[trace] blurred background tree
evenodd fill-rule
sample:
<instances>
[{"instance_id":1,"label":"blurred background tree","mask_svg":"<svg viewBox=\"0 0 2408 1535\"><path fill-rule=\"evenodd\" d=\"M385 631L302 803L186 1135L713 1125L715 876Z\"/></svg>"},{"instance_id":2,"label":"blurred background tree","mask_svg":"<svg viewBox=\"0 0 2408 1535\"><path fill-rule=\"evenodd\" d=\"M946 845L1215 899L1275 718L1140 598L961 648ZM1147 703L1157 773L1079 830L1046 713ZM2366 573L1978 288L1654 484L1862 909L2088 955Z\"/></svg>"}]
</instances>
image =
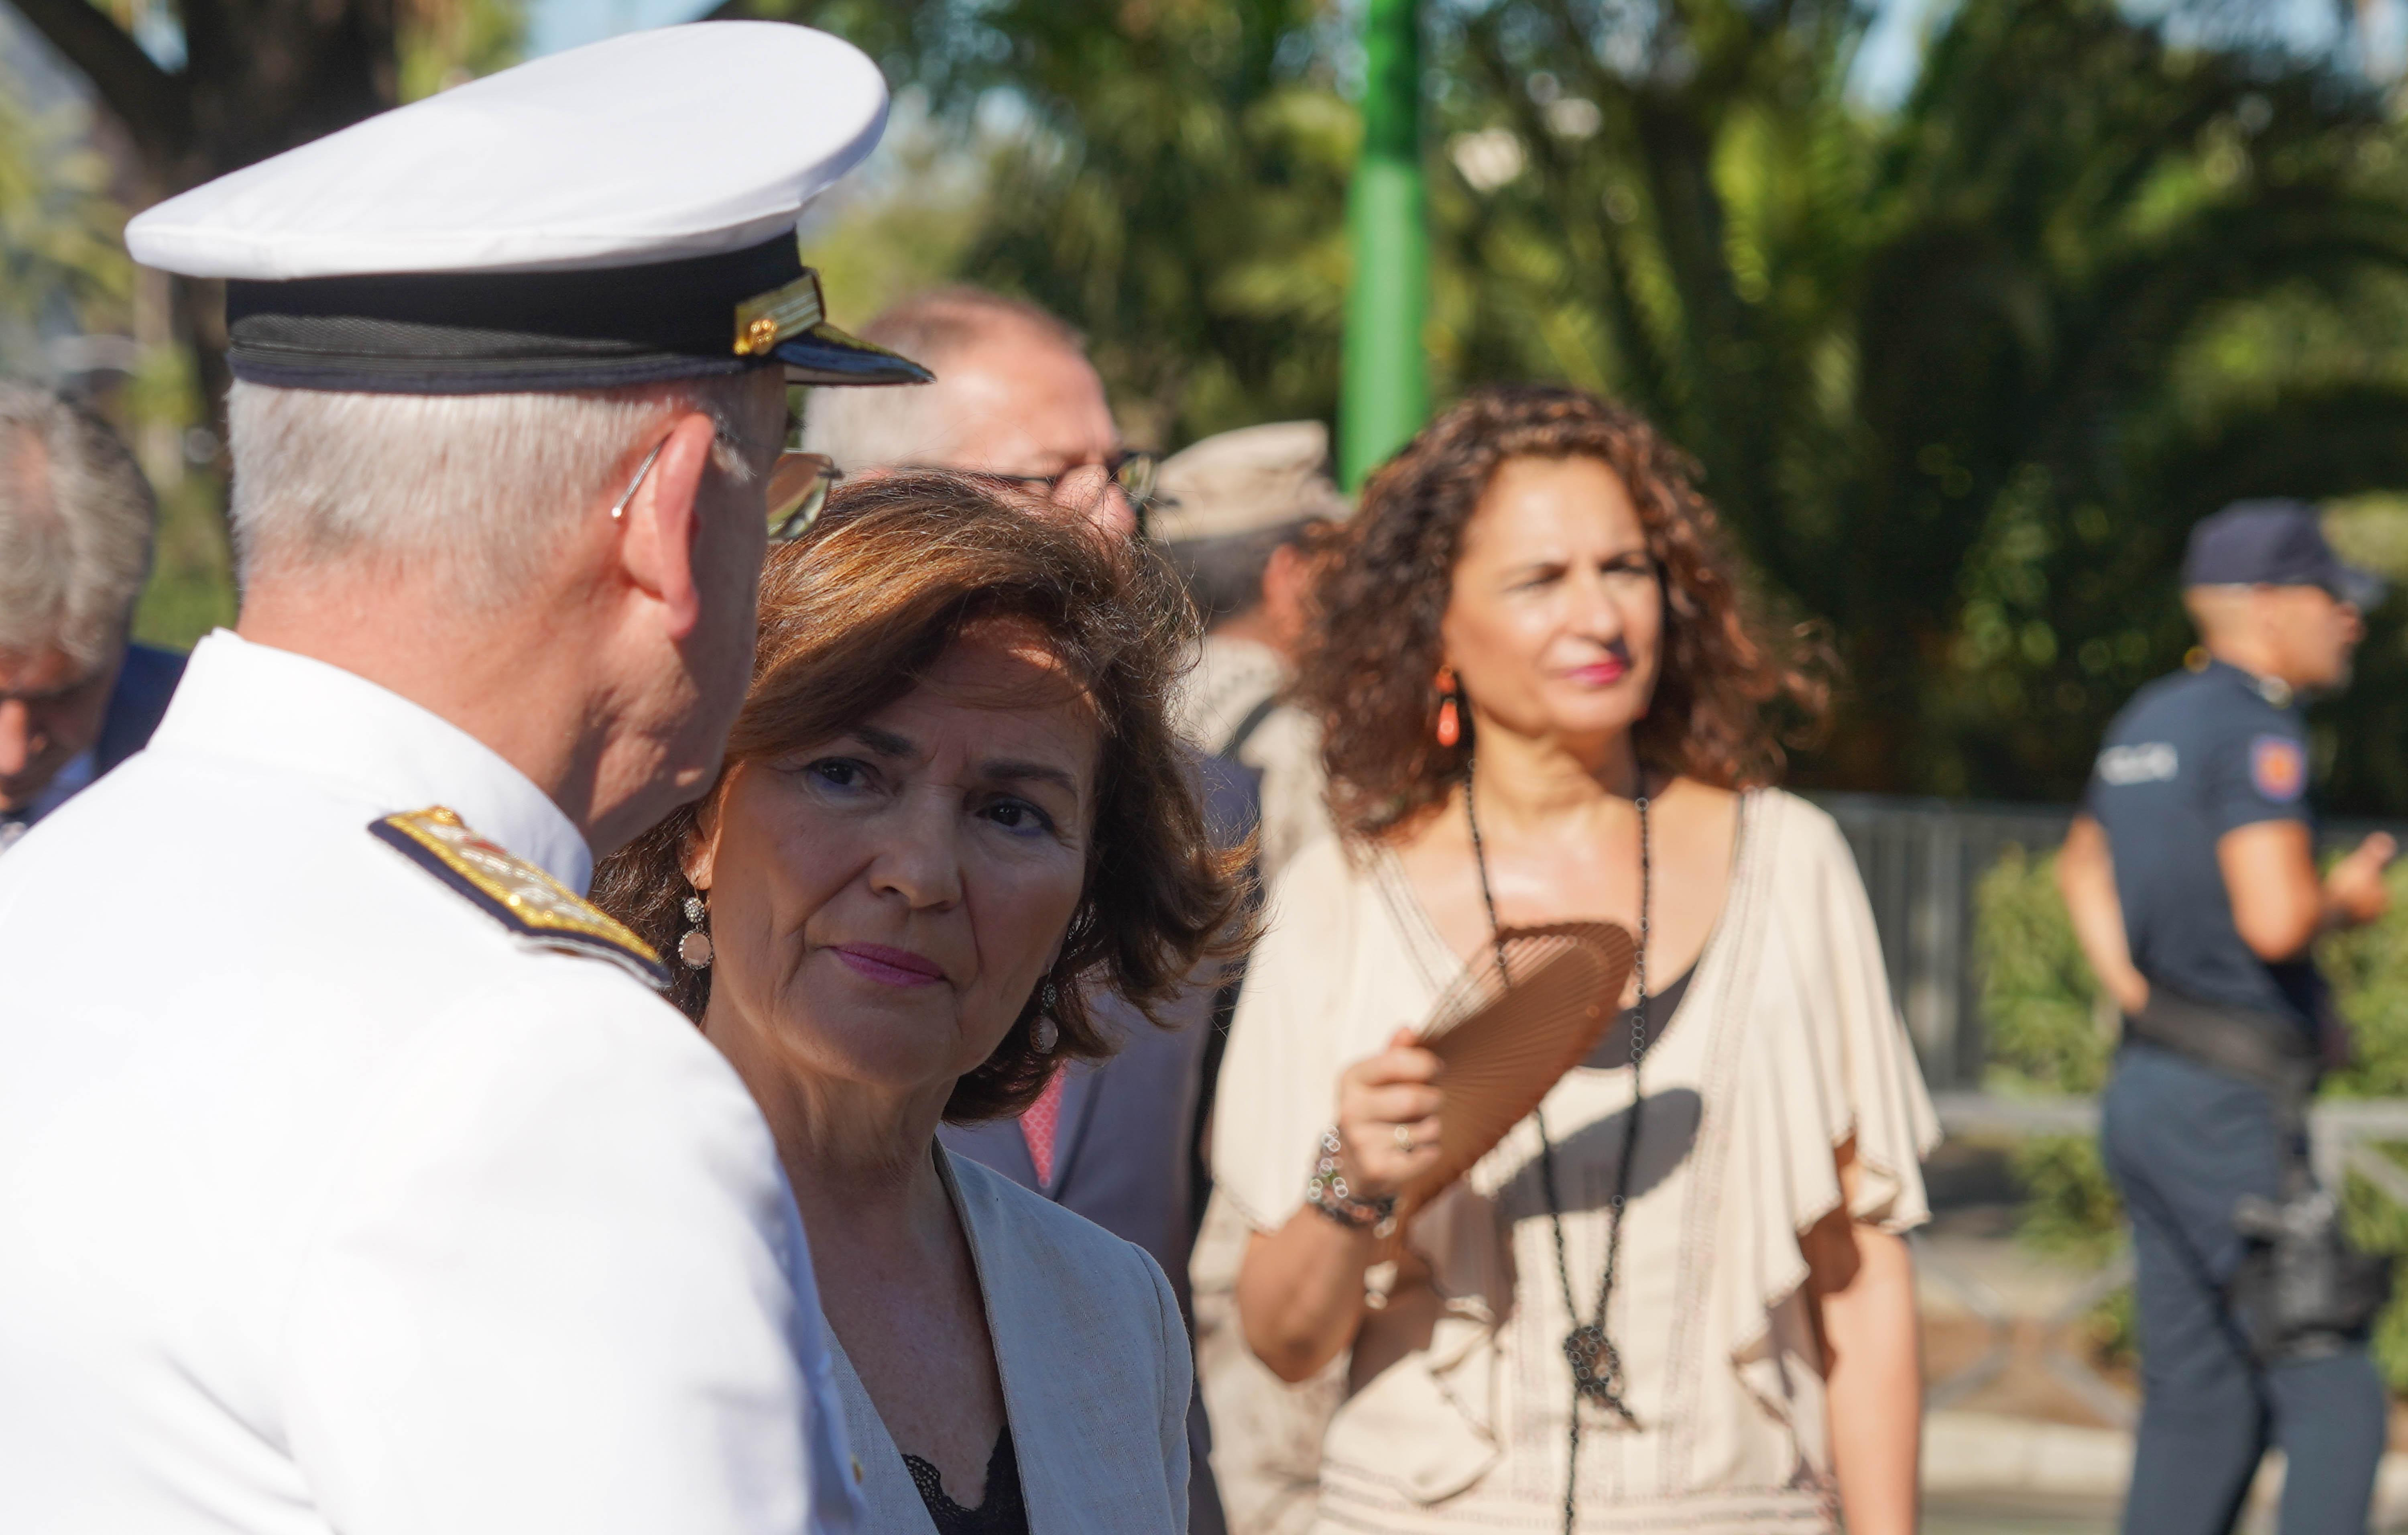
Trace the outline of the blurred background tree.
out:
<instances>
[{"instance_id":1,"label":"blurred background tree","mask_svg":"<svg viewBox=\"0 0 2408 1535\"><path fill-rule=\"evenodd\" d=\"M1871 13L1848 0L1470 0L1427 7L1433 205L1441 237L1430 345L1441 398L1490 378L1560 378L1627 399L1689 448L1772 595L1832 628L1848 670L1841 719L1799 776L1823 786L2022 798L2071 796L2110 712L2189 645L2172 579L2189 523L2244 494L2330 498L2408 488L2408 171L2386 98L2336 50L2304 56L2196 5L2148 22L2104 0L1970 0L1946 15L1902 100L1876 107L1851 89ZM1347 275L1339 212L1354 135L1350 14L1296 0L929 0L914 7L737 0L750 13L804 17L859 39L927 104L928 124L989 167L984 197L952 210L962 232L952 271L1043 302L1088 329L1133 435L1168 447L1242 422L1333 411L1340 306ZM2357 691L2318 717L2319 761L2337 809L2408 811L2408 649L2396 607L2379 620ZM823 247L879 248L882 215L857 212L824 227ZM913 198L899 187L876 203L890 218ZM2402 525L2387 503L2364 518L2375 529Z\"/></svg>"},{"instance_id":2,"label":"blurred background tree","mask_svg":"<svg viewBox=\"0 0 2408 1535\"><path fill-rule=\"evenodd\" d=\"M982 170L974 206L948 205L957 235L951 274L1025 295L1068 318L1086 332L1131 438L1168 446L1256 421L1335 414L1340 325L1347 272L1341 209L1360 125L1337 75L1350 35L1347 19L1318 0L1023 0L811 4L762 0L746 12L804 19L860 42L910 94L910 121ZM915 187L896 183L869 203L900 224L855 216L864 200L842 203L817 225L834 262L910 269L915 253L886 248L917 240L924 230L903 210L928 206ZM847 306L856 289L830 284Z\"/></svg>"},{"instance_id":3,"label":"blurred background tree","mask_svg":"<svg viewBox=\"0 0 2408 1535\"><path fill-rule=\"evenodd\" d=\"M1465 13L1455 116L1463 129L1512 146L1459 229L1467 266L1489 275L1465 335L1468 376L1548 370L1627 397L1659 418L1704 464L1712 491L1772 584L1835 627L1852 682L1842 726L1811 775L1852 787L1997 796L2068 795L2079 786L2105 715L2188 644L2169 581L2189 521L2243 494L2324 495L2399 485L2408 474L2399 353L2340 345L2370 322L2396 330L2408 222L2378 93L2331 65L2258 46L2178 49L2106 0L1999 0L1959 7L1931 39L1914 86L1894 112L1866 113L1847 94L1864 13L1843 3L1743 4L1709 0L1642 9L1509 1ZM2282 344L2320 325L2336 346Z\"/></svg>"},{"instance_id":4,"label":"blurred background tree","mask_svg":"<svg viewBox=\"0 0 2408 1535\"><path fill-rule=\"evenodd\" d=\"M90 333L123 313L130 298L133 270L120 239L124 214L110 192L111 167L107 156L91 143L89 116L72 98L57 93L46 98L0 60L0 366L20 372L41 366L42 332Z\"/></svg>"},{"instance_id":5,"label":"blurred background tree","mask_svg":"<svg viewBox=\"0 0 2408 1535\"><path fill-rule=\"evenodd\" d=\"M406 85L423 94L455 74L510 63L519 38L518 9L508 0L9 0L20 16L82 76L116 129L124 156L122 194L139 207L349 124L406 99ZM203 401L214 402L222 393L221 304L208 285L178 281L169 319L179 341L191 352Z\"/></svg>"},{"instance_id":6,"label":"blurred background tree","mask_svg":"<svg viewBox=\"0 0 2408 1535\"><path fill-rule=\"evenodd\" d=\"M12 0L14 15L0 13L0 367L14 375L64 380L119 423L162 496L163 526L154 577L136 611L136 638L179 648L235 615L215 418L223 389L222 299L213 283L184 283L133 266L121 243L127 213L191 184L516 59L525 28L515 0Z\"/></svg>"},{"instance_id":7,"label":"blurred background tree","mask_svg":"<svg viewBox=\"0 0 2408 1535\"><path fill-rule=\"evenodd\" d=\"M1771 596L1832 631L1848 674L1830 741L1798 764L1807 784L2025 799L2071 796L2108 713L2188 644L2172 578L2189 523L2238 495L2343 498L2353 549L2408 572L2408 141L2348 39L2310 51L2244 29L2250 8L2194 0L2142 20L2106 0L1967 0L1944 11L1895 98L1869 99L1856 82L1873 8L1847 0L1435 0L1425 6L1429 171L1439 242L1428 343L1440 400L1491 378L1560 378L1628 399L1691 450ZM867 48L897 88L896 127L867 175L828 199L805 232L840 312L853 321L909 288L958 278L1029 296L1086 330L1132 439L1165 449L1248 422L1334 414L1346 256L1341 225L1361 63L1344 0L729 0L717 13L810 21ZM142 84L126 132L184 146L138 157L158 189L515 57L524 32L513 0L13 0L95 74ZM2408 813L2408 640L2395 602L2362 655L2360 685L2315 718L2318 768L2334 809Z\"/></svg>"}]
</instances>

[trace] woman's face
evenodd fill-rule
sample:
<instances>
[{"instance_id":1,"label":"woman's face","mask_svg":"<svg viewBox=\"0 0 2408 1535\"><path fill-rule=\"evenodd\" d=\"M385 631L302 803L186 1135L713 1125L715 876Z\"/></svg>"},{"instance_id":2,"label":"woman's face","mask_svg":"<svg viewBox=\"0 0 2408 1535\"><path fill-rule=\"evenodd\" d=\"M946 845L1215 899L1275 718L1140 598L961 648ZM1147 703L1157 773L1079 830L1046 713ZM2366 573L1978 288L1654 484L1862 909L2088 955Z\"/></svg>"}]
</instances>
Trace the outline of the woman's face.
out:
<instances>
[{"instance_id":1,"label":"woman's face","mask_svg":"<svg viewBox=\"0 0 2408 1535\"><path fill-rule=\"evenodd\" d=\"M708 894L715 957L707 1027L717 1033L730 1013L796 1068L826 1078L903 1091L949 1085L993 1054L1057 955L1083 887L1101 739L1092 706L1028 627L1001 624L968 633L943 655L919 688L839 737L735 766L689 859L688 876Z\"/></svg>"},{"instance_id":2,"label":"woman's face","mask_svg":"<svg viewBox=\"0 0 2408 1535\"><path fill-rule=\"evenodd\" d=\"M1646 712L1657 674L1662 620L1661 590L1638 511L1618 474L1596 458L1509 458L1499 466L1465 529L1441 629L1442 652L1478 711L1520 735L1593 744L1628 730Z\"/></svg>"}]
</instances>

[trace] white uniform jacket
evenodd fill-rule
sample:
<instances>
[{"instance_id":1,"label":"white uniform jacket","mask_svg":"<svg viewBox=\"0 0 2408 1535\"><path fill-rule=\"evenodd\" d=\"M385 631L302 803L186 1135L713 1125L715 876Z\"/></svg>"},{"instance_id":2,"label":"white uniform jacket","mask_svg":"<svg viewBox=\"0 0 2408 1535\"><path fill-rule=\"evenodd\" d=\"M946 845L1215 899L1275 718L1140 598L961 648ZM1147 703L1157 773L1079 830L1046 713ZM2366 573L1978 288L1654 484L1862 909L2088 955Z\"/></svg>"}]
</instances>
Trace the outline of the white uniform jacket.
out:
<instances>
[{"instance_id":1,"label":"white uniform jacket","mask_svg":"<svg viewBox=\"0 0 2408 1535\"><path fill-rule=\"evenodd\" d=\"M346 671L218 633L201 644L151 747L36 827L0 865L0 1530L108 1535L240 1530L249 1535L763 1535L854 1528L858 1508L805 1242L766 1126L731 1069L677 1012L609 958L538 947L377 833L381 817L444 805L480 836L581 894L592 860L580 833L541 791L482 744L433 714Z\"/></svg>"}]
</instances>

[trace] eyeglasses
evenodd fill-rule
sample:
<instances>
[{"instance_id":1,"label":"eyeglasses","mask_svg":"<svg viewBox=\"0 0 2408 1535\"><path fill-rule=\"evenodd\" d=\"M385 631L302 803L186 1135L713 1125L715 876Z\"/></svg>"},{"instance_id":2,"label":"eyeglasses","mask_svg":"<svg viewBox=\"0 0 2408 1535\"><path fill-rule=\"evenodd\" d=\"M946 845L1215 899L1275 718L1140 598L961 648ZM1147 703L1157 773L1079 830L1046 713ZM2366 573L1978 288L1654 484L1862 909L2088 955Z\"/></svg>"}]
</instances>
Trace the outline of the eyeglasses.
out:
<instances>
[{"instance_id":1,"label":"eyeglasses","mask_svg":"<svg viewBox=\"0 0 2408 1535\"><path fill-rule=\"evenodd\" d=\"M767 481L767 520L770 543L788 543L799 538L817 521L835 484L843 475L826 454L784 450L772 466Z\"/></svg>"},{"instance_id":2,"label":"eyeglasses","mask_svg":"<svg viewBox=\"0 0 2408 1535\"><path fill-rule=\"evenodd\" d=\"M767 538L772 544L791 542L802 536L816 521L835 482L843 477L828 456L817 453L785 451L774 461L767 478L765 492ZM610 509L611 520L620 520L667 441L666 437L646 454L625 490ZM723 435L719 441L732 447L738 445Z\"/></svg>"},{"instance_id":3,"label":"eyeglasses","mask_svg":"<svg viewBox=\"0 0 2408 1535\"><path fill-rule=\"evenodd\" d=\"M974 470L971 478L1021 487L1042 498L1052 500L1065 480L1100 467L1111 481L1126 496L1133 508L1143 509L1154 494L1160 455L1149 451L1122 450L1100 461L1073 466L1054 475L1017 475Z\"/></svg>"}]
</instances>

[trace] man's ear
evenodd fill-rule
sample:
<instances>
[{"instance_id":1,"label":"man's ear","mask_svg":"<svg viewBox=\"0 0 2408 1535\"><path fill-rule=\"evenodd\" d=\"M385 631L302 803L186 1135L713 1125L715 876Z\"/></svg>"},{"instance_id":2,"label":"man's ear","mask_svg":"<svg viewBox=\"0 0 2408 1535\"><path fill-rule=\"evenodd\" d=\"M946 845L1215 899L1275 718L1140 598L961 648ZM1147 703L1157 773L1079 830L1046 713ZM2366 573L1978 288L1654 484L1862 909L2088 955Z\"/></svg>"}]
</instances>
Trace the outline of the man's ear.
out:
<instances>
[{"instance_id":1,"label":"man's ear","mask_svg":"<svg viewBox=\"0 0 2408 1535\"><path fill-rule=\"evenodd\" d=\"M697 503L710 469L716 427L709 415L688 411L677 418L649 472L625 510L620 539L621 565L630 585L663 606L666 630L672 639L684 639L698 624L702 600L695 577L695 542L699 524Z\"/></svg>"}]
</instances>

